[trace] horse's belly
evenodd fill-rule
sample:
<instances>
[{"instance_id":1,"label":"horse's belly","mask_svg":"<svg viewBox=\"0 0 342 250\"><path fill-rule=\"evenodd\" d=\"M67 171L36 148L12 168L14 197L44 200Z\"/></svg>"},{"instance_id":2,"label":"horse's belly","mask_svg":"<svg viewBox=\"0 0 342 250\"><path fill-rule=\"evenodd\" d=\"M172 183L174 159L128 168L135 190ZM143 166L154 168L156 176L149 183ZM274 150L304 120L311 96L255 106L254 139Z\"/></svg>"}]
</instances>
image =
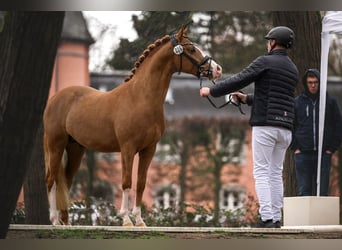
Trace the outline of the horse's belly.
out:
<instances>
[{"instance_id":1,"label":"horse's belly","mask_svg":"<svg viewBox=\"0 0 342 250\"><path fill-rule=\"evenodd\" d=\"M96 128L88 124L88 126L84 126L83 129L79 125L78 129L74 129L69 128L68 131L69 135L78 143L84 147L95 151L104 152L120 152L120 147L116 137L113 130L108 128L109 127Z\"/></svg>"},{"instance_id":2,"label":"horse's belly","mask_svg":"<svg viewBox=\"0 0 342 250\"><path fill-rule=\"evenodd\" d=\"M93 137L95 136L89 137L84 136L81 138L77 138L75 139L79 144L88 149L89 149L100 152L119 152L120 150L120 148L117 142L111 138Z\"/></svg>"}]
</instances>

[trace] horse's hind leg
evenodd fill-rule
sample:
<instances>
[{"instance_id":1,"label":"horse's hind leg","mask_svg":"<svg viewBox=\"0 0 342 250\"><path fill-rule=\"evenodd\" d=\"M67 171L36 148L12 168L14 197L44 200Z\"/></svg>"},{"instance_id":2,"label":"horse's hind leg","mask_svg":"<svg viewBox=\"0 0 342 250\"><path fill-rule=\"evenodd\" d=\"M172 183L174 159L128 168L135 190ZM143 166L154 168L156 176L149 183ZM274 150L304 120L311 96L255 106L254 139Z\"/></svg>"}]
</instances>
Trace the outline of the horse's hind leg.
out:
<instances>
[{"instance_id":1,"label":"horse's hind leg","mask_svg":"<svg viewBox=\"0 0 342 250\"><path fill-rule=\"evenodd\" d=\"M62 223L60 211L65 209L68 205L67 206L67 201L68 197L66 192L66 188L64 170L62 162L64 151L64 145L63 140L52 140L45 135L44 136L44 151L45 155L46 175L46 184L50 209L50 220L54 226Z\"/></svg>"},{"instance_id":2,"label":"horse's hind leg","mask_svg":"<svg viewBox=\"0 0 342 250\"><path fill-rule=\"evenodd\" d=\"M143 220L141 216L141 205L143 193L145 188L148 169L154 154L155 153L156 145L152 145L151 147L147 148L142 151L139 152L139 163L138 170L137 187L135 204L133 210L133 214L135 217L136 223L135 225L139 227L145 227L146 225Z\"/></svg>"},{"instance_id":3,"label":"horse's hind leg","mask_svg":"<svg viewBox=\"0 0 342 250\"><path fill-rule=\"evenodd\" d=\"M66 170L66 178L68 189L70 189L72 184L73 179L78 169L79 169L83 154L84 154L85 148L76 142L69 142L66 148L66 150L68 154L68 160Z\"/></svg>"},{"instance_id":4,"label":"horse's hind leg","mask_svg":"<svg viewBox=\"0 0 342 250\"><path fill-rule=\"evenodd\" d=\"M85 148L77 143L77 142L73 141L69 141L66 147L67 157L67 159L65 171L65 182L67 191L69 191L72 185L72 182L75 175L80 166L81 161L84 153ZM66 209L61 210L61 219L64 224L69 224L68 213L68 207L64 208Z\"/></svg>"}]
</instances>

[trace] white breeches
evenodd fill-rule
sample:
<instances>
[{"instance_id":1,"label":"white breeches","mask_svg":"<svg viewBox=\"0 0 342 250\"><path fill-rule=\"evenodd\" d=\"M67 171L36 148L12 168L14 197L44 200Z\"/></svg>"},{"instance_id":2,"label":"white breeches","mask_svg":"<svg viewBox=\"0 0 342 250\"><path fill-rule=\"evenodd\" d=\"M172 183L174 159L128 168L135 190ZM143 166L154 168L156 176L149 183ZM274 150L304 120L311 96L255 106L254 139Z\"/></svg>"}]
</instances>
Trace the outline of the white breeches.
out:
<instances>
[{"instance_id":1,"label":"white breeches","mask_svg":"<svg viewBox=\"0 0 342 250\"><path fill-rule=\"evenodd\" d=\"M259 213L263 221L272 219L274 221L281 221L281 210L283 206L283 180L282 175L283 167L283 163L286 151L291 142L292 136L291 131L284 128L268 126L255 126L252 130L252 143L254 168L253 172L255 181L255 187L259 202L260 207L259 209Z\"/></svg>"}]
</instances>

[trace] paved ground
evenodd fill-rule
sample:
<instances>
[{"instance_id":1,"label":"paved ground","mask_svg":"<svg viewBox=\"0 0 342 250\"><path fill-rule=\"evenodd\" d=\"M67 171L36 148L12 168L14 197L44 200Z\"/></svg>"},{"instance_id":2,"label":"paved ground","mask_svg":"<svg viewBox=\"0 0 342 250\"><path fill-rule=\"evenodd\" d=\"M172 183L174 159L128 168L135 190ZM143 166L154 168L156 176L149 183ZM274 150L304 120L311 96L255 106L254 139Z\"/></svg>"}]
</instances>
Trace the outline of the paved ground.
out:
<instances>
[{"instance_id":1,"label":"paved ground","mask_svg":"<svg viewBox=\"0 0 342 250\"><path fill-rule=\"evenodd\" d=\"M110 226L62 226L40 225L18 225L10 225L7 239L37 239L41 238L46 239L67 239L65 238L78 239L94 238L105 239L128 239L132 238L137 239L200 239L251 239L255 238L270 239L342 239L342 225L320 226L289 226L278 229L237 228L196 227L148 227L144 228L134 227L129 228Z\"/></svg>"}]
</instances>

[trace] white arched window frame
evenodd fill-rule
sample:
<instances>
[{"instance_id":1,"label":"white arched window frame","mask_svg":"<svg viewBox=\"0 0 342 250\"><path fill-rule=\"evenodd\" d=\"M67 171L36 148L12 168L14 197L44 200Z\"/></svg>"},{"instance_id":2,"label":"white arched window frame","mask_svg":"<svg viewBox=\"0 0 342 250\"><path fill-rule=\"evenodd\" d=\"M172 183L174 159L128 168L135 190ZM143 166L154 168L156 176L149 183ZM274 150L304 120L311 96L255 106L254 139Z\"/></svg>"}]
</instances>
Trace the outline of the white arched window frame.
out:
<instances>
[{"instance_id":1,"label":"white arched window frame","mask_svg":"<svg viewBox=\"0 0 342 250\"><path fill-rule=\"evenodd\" d=\"M162 184L164 185L157 186L153 191L153 203L156 208L163 209L174 208L178 208L180 195L180 189L178 185L174 184Z\"/></svg>"},{"instance_id":2,"label":"white arched window frame","mask_svg":"<svg viewBox=\"0 0 342 250\"><path fill-rule=\"evenodd\" d=\"M226 185L221 188L220 193L220 209L226 211L231 211L233 212L239 210L244 210L245 208L244 203L245 205L245 199L246 195L245 193L245 189L236 185Z\"/></svg>"}]
</instances>

